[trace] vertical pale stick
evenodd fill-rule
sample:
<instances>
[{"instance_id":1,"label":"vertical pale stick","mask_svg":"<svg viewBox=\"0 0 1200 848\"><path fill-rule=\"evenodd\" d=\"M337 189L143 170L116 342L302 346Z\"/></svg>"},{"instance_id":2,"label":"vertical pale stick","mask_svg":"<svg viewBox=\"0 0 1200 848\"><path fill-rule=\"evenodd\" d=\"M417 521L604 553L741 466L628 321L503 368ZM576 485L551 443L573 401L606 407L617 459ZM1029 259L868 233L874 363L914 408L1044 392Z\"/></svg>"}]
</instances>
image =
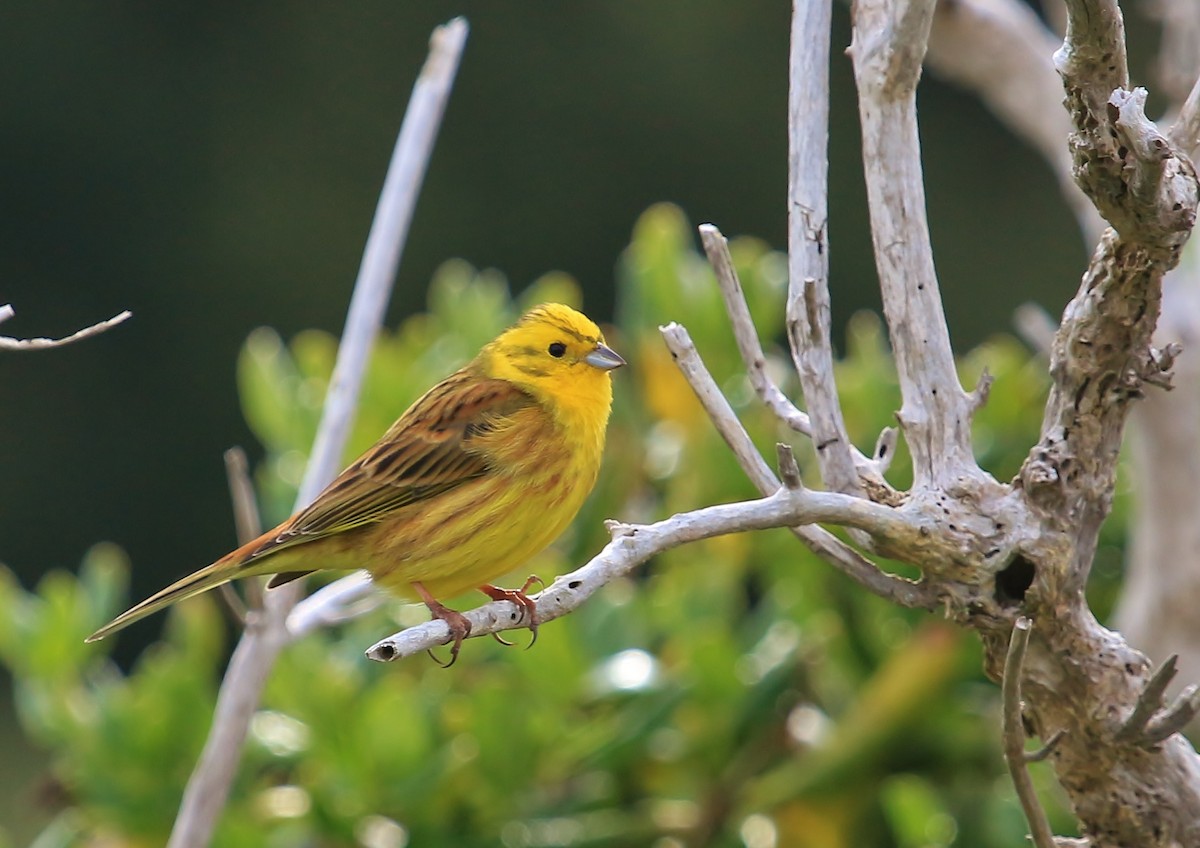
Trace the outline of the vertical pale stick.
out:
<instances>
[{"instance_id":1,"label":"vertical pale stick","mask_svg":"<svg viewBox=\"0 0 1200 848\"><path fill-rule=\"evenodd\" d=\"M312 455L296 501L299 508L311 502L336 474L351 422L367 360L382 319L419 190L469 29L460 17L433 32L429 56L414 87L369 234ZM202 848L210 843L217 819L225 805L251 719L270 669L287 639L286 618L300 591L294 584L267 593L261 615L250 623L232 657L219 694L210 735L186 789L168 848Z\"/></svg>"}]
</instances>

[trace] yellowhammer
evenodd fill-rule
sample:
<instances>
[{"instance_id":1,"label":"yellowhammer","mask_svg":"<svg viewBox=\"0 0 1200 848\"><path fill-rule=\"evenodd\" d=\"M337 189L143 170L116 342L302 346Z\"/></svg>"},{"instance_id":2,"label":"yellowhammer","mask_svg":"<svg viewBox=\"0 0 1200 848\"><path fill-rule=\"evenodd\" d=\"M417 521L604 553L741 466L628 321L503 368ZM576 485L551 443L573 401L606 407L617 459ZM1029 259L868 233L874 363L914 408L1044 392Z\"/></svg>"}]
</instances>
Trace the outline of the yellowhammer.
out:
<instances>
[{"instance_id":1,"label":"yellowhammer","mask_svg":"<svg viewBox=\"0 0 1200 848\"><path fill-rule=\"evenodd\" d=\"M406 411L374 445L339 475L312 503L275 528L136 605L87 638L96 641L171 604L237 578L274 573L270 586L277 586L317 570L369 570L375 582L405 597L422 600L434 616L447 621L453 635L452 660L470 629L465 617L436 601L477 587L495 599L505 598L524 606L536 636L535 606L522 590L505 590L488 584L544 549L567 527L593 486L599 469L612 398L610 371L624 364L591 320L563 304L537 306L480 351L470 363L429 390Z\"/></svg>"}]
</instances>

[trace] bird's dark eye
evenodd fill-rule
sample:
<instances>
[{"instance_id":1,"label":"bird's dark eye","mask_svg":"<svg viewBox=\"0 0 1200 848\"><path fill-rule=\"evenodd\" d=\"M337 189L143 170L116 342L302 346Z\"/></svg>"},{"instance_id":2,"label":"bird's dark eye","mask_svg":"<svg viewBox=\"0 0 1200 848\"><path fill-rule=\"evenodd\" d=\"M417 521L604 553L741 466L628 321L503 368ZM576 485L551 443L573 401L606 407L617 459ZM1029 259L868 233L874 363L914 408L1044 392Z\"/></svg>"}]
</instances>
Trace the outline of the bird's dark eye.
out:
<instances>
[{"instance_id":1,"label":"bird's dark eye","mask_svg":"<svg viewBox=\"0 0 1200 848\"><path fill-rule=\"evenodd\" d=\"M555 358L559 358L563 357L566 351L566 345L561 342L554 342L549 345L548 349L548 353Z\"/></svg>"}]
</instances>

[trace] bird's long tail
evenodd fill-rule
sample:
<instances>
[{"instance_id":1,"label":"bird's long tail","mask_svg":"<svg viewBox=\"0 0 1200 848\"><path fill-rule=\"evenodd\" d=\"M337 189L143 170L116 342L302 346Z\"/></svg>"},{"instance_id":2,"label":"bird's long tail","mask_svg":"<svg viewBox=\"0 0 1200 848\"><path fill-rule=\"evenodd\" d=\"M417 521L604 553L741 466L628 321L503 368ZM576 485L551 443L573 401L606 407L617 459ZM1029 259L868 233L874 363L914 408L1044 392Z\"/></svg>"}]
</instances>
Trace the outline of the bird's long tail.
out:
<instances>
[{"instance_id":1,"label":"bird's long tail","mask_svg":"<svg viewBox=\"0 0 1200 848\"><path fill-rule=\"evenodd\" d=\"M85 642L95 642L170 605L194 596L237 578L272 573L272 565L262 562L273 558L269 557L251 559L250 555L262 541L261 537L228 554L212 564L196 571L163 589L120 615L88 637Z\"/></svg>"}]
</instances>

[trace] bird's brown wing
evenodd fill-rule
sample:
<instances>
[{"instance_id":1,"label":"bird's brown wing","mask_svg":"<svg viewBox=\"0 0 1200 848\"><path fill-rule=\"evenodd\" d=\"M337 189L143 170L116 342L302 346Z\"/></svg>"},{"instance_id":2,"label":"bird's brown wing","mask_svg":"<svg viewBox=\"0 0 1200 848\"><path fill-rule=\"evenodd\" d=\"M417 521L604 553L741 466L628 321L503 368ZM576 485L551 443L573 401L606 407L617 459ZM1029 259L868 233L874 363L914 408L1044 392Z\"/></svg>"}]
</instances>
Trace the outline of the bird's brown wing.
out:
<instances>
[{"instance_id":1,"label":"bird's brown wing","mask_svg":"<svg viewBox=\"0 0 1200 848\"><path fill-rule=\"evenodd\" d=\"M416 504L490 473L487 458L471 445L480 436L508 423L515 412L534 403L531 397L507 382L483 378L465 369L444 380L411 406L377 443L339 475L307 508L303 509L282 526L279 532L252 552L251 560L287 547L323 538L375 522L402 508ZM290 573L271 582L275 585L295 578Z\"/></svg>"}]
</instances>

